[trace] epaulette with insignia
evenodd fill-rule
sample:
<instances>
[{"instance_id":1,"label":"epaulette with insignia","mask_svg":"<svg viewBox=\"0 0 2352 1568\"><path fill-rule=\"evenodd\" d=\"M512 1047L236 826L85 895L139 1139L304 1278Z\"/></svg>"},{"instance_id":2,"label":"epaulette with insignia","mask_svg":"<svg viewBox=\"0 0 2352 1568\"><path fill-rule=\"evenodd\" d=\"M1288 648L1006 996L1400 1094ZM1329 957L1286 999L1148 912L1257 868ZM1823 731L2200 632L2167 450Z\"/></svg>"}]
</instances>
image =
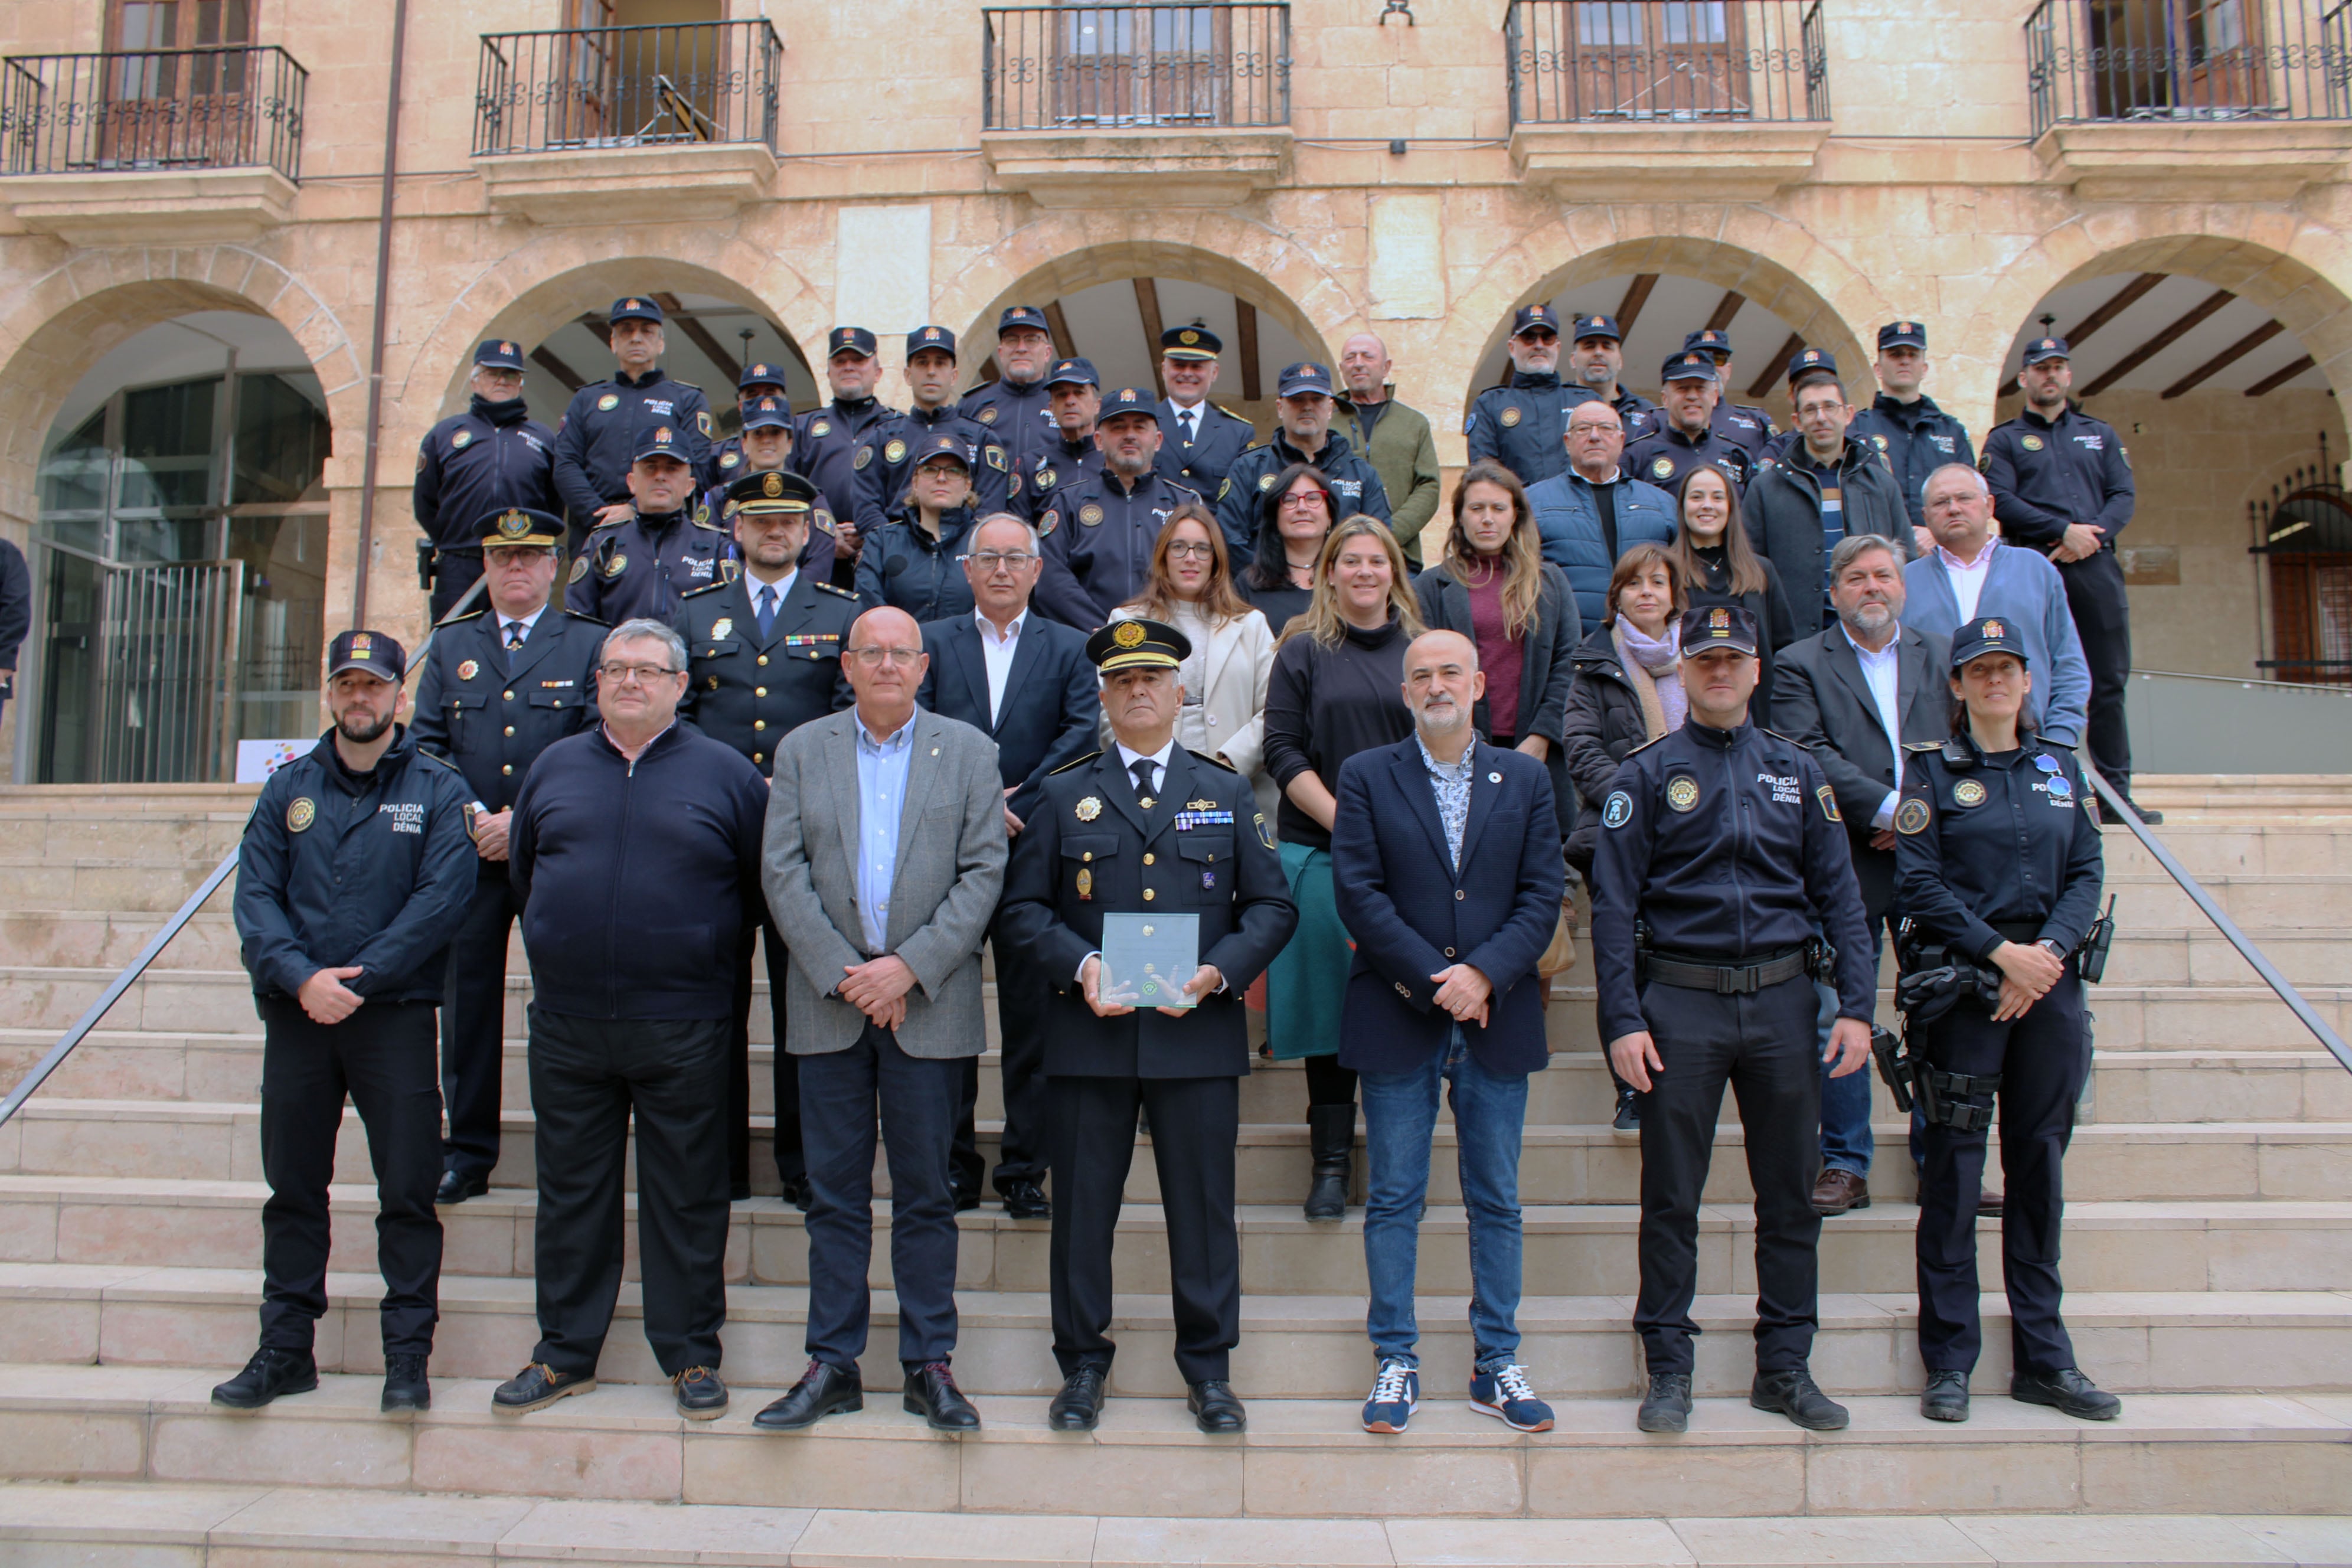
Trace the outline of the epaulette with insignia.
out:
<instances>
[{"instance_id":1,"label":"epaulette with insignia","mask_svg":"<svg viewBox=\"0 0 2352 1568\"><path fill-rule=\"evenodd\" d=\"M1942 749L1943 742L1937 741L1906 742L1902 749L1907 752L1921 753L1938 752Z\"/></svg>"},{"instance_id":2,"label":"epaulette with insignia","mask_svg":"<svg viewBox=\"0 0 2352 1568\"><path fill-rule=\"evenodd\" d=\"M1629 758L1658 744L1669 737L1667 735L1662 735L1632 748L1627 754Z\"/></svg>"},{"instance_id":3,"label":"epaulette with insignia","mask_svg":"<svg viewBox=\"0 0 2352 1568\"><path fill-rule=\"evenodd\" d=\"M681 601L721 591L733 585L732 580L725 582L718 582L692 589L679 595Z\"/></svg>"},{"instance_id":4,"label":"epaulette with insignia","mask_svg":"<svg viewBox=\"0 0 2352 1568\"><path fill-rule=\"evenodd\" d=\"M455 625L473 620L487 613L486 609L478 608L446 617L436 625Z\"/></svg>"},{"instance_id":5,"label":"epaulette with insignia","mask_svg":"<svg viewBox=\"0 0 2352 1568\"><path fill-rule=\"evenodd\" d=\"M1220 413L1224 414L1227 417L1234 418L1244 423L1251 423L1246 418L1234 413L1232 409L1221 405L1213 405Z\"/></svg>"},{"instance_id":6,"label":"epaulette with insignia","mask_svg":"<svg viewBox=\"0 0 2352 1568\"><path fill-rule=\"evenodd\" d=\"M1187 747L1187 752L1193 758L1225 772L1238 773L1238 770L1233 768L1231 764L1214 754Z\"/></svg>"},{"instance_id":7,"label":"epaulette with insignia","mask_svg":"<svg viewBox=\"0 0 2352 1568\"><path fill-rule=\"evenodd\" d=\"M831 594L856 602L857 595L853 591L842 588L828 582L819 581L814 584L819 591Z\"/></svg>"},{"instance_id":8,"label":"epaulette with insignia","mask_svg":"<svg viewBox=\"0 0 2352 1568\"><path fill-rule=\"evenodd\" d=\"M1049 776L1057 775L1094 762L1104 754L1098 750L1077 758L1059 767L1050 771Z\"/></svg>"},{"instance_id":9,"label":"epaulette with insignia","mask_svg":"<svg viewBox=\"0 0 2352 1568\"><path fill-rule=\"evenodd\" d=\"M415 756L432 762L463 776L462 772L457 765L446 759L430 751L418 748L415 752Z\"/></svg>"},{"instance_id":10,"label":"epaulette with insignia","mask_svg":"<svg viewBox=\"0 0 2352 1568\"><path fill-rule=\"evenodd\" d=\"M570 618L581 621L596 626L608 626L612 624L604 618L573 610L565 609L562 613Z\"/></svg>"}]
</instances>

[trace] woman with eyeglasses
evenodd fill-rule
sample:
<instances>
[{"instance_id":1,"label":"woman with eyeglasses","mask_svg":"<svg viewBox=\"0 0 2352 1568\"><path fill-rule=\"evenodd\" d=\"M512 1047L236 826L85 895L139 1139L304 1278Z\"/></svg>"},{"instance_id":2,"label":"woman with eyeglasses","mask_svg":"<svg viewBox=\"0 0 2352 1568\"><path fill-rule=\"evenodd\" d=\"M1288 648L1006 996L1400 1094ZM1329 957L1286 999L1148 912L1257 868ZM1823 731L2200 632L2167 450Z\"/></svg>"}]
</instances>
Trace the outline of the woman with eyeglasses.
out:
<instances>
[{"instance_id":1,"label":"woman with eyeglasses","mask_svg":"<svg viewBox=\"0 0 2352 1568\"><path fill-rule=\"evenodd\" d=\"M1278 811L1279 795L1264 766L1264 710L1274 655L1274 637L1265 615L1236 595L1222 531L1207 506L1190 502L1171 511L1154 545L1148 583L1137 596L1110 613L1112 621L1141 617L1175 626L1187 637L1192 651L1179 668L1184 693L1174 738L1188 750L1217 757L1251 782L1266 821L1272 826ZM1111 742L1107 717L1101 729L1106 746Z\"/></svg>"},{"instance_id":2,"label":"woman with eyeglasses","mask_svg":"<svg viewBox=\"0 0 2352 1568\"><path fill-rule=\"evenodd\" d=\"M1334 900L1330 844L1337 803L1333 789L1342 763L1360 752L1397 743L1414 731L1402 694L1404 658L1409 643L1424 629L1401 548L1383 521L1360 513L1336 525L1323 542L1309 606L1282 635L1269 679L1265 719L1265 765L1284 795L1277 813L1281 858L1297 915L1296 932L1268 971L1268 1026L1274 1057L1305 1063L1313 1176L1304 1213L1312 1221L1344 1217L1356 1117L1357 1074L1338 1062L1339 1035L1353 948Z\"/></svg>"},{"instance_id":3,"label":"woman with eyeglasses","mask_svg":"<svg viewBox=\"0 0 2352 1568\"><path fill-rule=\"evenodd\" d=\"M1738 489L1726 469L1708 461L1685 469L1677 493L1679 525L1670 551L1691 608L1737 603L1748 610L1763 636L1759 654L1760 673L1749 711L1755 723L1769 727L1775 668L1774 652L1795 639L1795 633L1785 591L1772 562L1754 550L1742 516Z\"/></svg>"},{"instance_id":4,"label":"woman with eyeglasses","mask_svg":"<svg viewBox=\"0 0 2352 1568\"><path fill-rule=\"evenodd\" d=\"M855 590L863 608L891 607L905 610L919 623L972 615L976 604L961 560L977 519L969 449L961 437L943 432L919 439L899 518L873 531L858 553Z\"/></svg>"},{"instance_id":5,"label":"woman with eyeglasses","mask_svg":"<svg viewBox=\"0 0 2352 1568\"><path fill-rule=\"evenodd\" d=\"M1262 499L1254 559L1240 575L1240 595L1262 611L1275 637L1284 637L1292 620L1307 610L1313 596L1322 543L1340 516L1339 497L1320 470L1304 462L1290 465L1274 476Z\"/></svg>"}]
</instances>

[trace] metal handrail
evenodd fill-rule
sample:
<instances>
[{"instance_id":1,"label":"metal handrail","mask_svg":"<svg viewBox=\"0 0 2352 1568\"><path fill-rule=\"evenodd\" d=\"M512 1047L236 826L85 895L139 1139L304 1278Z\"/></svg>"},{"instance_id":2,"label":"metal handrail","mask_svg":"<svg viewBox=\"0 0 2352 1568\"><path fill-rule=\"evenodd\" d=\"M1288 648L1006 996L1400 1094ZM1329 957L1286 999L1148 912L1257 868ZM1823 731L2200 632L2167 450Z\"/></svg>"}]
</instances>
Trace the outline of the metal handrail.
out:
<instances>
[{"instance_id":1,"label":"metal handrail","mask_svg":"<svg viewBox=\"0 0 2352 1568\"><path fill-rule=\"evenodd\" d=\"M97 1026L132 984L136 983L236 868L240 850L233 847L194 892L32 1069L0 1101L0 1126L4 1126ZM439 629L466 610L483 591L487 578L478 579L453 606L421 639L404 676L404 683L422 671L425 655Z\"/></svg>"},{"instance_id":2,"label":"metal handrail","mask_svg":"<svg viewBox=\"0 0 2352 1568\"><path fill-rule=\"evenodd\" d=\"M2082 760L2083 772L2101 799L2103 808L2127 827L2147 851L2327 1051L2344 1067L2352 1072L2352 1049L2320 1016L2300 992L2279 972L2185 868L2167 850L2127 802L2087 759Z\"/></svg>"}]
</instances>

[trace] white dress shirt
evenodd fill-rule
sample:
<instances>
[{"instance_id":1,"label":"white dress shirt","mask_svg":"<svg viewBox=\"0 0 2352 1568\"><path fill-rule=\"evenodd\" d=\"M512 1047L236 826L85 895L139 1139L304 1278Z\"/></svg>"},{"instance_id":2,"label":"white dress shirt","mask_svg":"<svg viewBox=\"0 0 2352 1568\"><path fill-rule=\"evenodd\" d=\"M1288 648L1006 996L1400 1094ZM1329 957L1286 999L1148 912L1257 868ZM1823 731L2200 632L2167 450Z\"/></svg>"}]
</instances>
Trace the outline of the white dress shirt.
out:
<instances>
[{"instance_id":1,"label":"white dress shirt","mask_svg":"<svg viewBox=\"0 0 2352 1568\"><path fill-rule=\"evenodd\" d=\"M522 637L526 642L537 622L547 607L543 605L526 616L511 617L500 613L497 616L499 636L502 647L509 646L512 641L509 628L519 625L522 629Z\"/></svg>"},{"instance_id":2,"label":"white dress shirt","mask_svg":"<svg viewBox=\"0 0 2352 1568\"><path fill-rule=\"evenodd\" d=\"M1008 623L1002 638L984 611L975 610L974 616L982 642L989 697L992 727L1001 717L1001 707L1010 673L1029 611L1025 608Z\"/></svg>"},{"instance_id":3,"label":"white dress shirt","mask_svg":"<svg viewBox=\"0 0 2352 1568\"><path fill-rule=\"evenodd\" d=\"M1176 434L1180 440L1197 441L1205 421L1206 400L1189 405L1177 402L1171 396L1171 403L1177 420ZM1187 421L1191 424L1188 431Z\"/></svg>"},{"instance_id":4,"label":"white dress shirt","mask_svg":"<svg viewBox=\"0 0 2352 1568\"><path fill-rule=\"evenodd\" d=\"M1133 751L1121 742L1116 745L1122 769L1132 779L1135 763L1148 755L1154 765L1154 795L1165 786L1167 768L1175 748L1175 741L1171 740L1156 752L1148 754Z\"/></svg>"},{"instance_id":5,"label":"white dress shirt","mask_svg":"<svg viewBox=\"0 0 2352 1568\"><path fill-rule=\"evenodd\" d=\"M1892 752L1894 763L1895 787L1887 793L1872 818L1872 826L1882 829L1891 826L1903 783L1904 758L1900 736L1899 680L1900 628L1898 625L1884 648L1874 653L1853 639L1852 631L1840 625L1855 653Z\"/></svg>"},{"instance_id":6,"label":"white dress shirt","mask_svg":"<svg viewBox=\"0 0 2352 1568\"><path fill-rule=\"evenodd\" d=\"M1977 617L1977 608L1994 553L2000 544L1998 539L1989 538L1973 563L1965 563L1939 545L1937 553L1946 569L1958 610L1958 620L1962 626Z\"/></svg>"},{"instance_id":7,"label":"white dress shirt","mask_svg":"<svg viewBox=\"0 0 2352 1568\"><path fill-rule=\"evenodd\" d=\"M775 611L780 614L782 605L790 594L796 581L799 568L796 563L793 567L773 584L767 584L747 572L744 581L755 615L760 607L760 597L763 591L773 593Z\"/></svg>"}]
</instances>

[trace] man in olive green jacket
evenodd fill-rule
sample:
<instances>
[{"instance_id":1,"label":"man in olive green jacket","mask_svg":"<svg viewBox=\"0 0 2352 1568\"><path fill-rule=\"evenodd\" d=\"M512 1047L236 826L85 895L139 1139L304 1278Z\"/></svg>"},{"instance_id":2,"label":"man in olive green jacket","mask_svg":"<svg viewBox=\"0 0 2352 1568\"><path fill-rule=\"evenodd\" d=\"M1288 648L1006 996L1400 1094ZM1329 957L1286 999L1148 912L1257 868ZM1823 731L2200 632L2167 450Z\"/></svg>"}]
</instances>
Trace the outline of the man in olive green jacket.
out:
<instances>
[{"instance_id":1,"label":"man in olive green jacket","mask_svg":"<svg viewBox=\"0 0 2352 1568\"><path fill-rule=\"evenodd\" d=\"M1424 415L1396 401L1389 379L1391 361L1382 341L1371 333L1359 333L1344 344L1339 366L1348 395L1339 406L1350 443L1376 469L1391 501L1392 528L1415 572L1422 568L1421 532L1435 514L1440 494L1440 466L1430 423Z\"/></svg>"}]
</instances>

